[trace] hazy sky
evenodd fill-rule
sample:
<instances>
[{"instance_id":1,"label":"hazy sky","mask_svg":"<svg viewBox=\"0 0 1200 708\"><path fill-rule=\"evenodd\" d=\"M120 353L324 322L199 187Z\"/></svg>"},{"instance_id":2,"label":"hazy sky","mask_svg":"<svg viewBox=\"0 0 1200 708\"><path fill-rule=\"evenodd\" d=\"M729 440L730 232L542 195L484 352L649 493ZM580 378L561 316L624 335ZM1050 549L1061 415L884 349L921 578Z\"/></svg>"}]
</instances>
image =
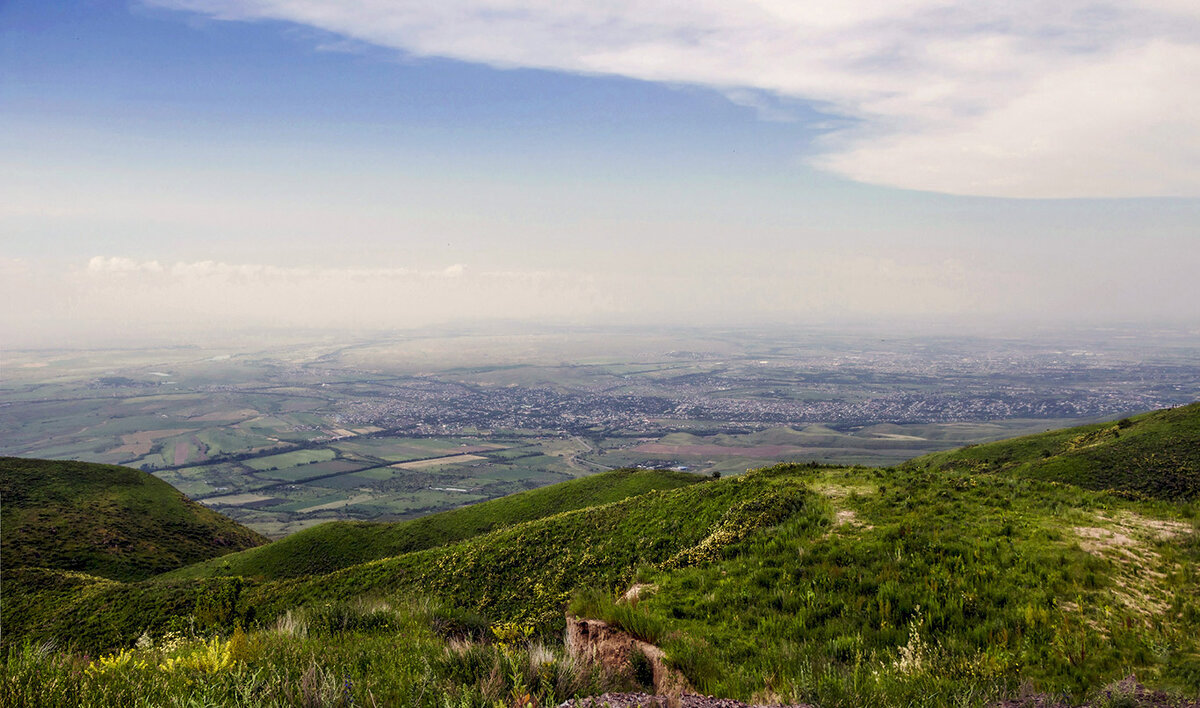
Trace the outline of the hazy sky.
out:
<instances>
[{"instance_id":1,"label":"hazy sky","mask_svg":"<svg viewBox=\"0 0 1200 708\"><path fill-rule=\"evenodd\" d=\"M6 0L0 6L0 323L7 347L160 334L185 340L196 333L240 326L410 326L453 320L509 319L563 322L835 322L842 318L1105 322L1164 321L1200 327L1200 5L1193 0L1028 2L699 0L695 2L548 0L174 0L67 2Z\"/></svg>"}]
</instances>

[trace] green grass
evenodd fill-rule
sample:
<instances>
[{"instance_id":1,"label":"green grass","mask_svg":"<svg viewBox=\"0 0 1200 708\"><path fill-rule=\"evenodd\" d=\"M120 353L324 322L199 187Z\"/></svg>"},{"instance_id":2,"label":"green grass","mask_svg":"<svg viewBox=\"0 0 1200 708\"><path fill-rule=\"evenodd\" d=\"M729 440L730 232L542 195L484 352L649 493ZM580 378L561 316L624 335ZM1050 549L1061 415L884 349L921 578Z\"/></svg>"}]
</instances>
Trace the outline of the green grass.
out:
<instances>
[{"instance_id":1,"label":"green grass","mask_svg":"<svg viewBox=\"0 0 1200 708\"><path fill-rule=\"evenodd\" d=\"M244 708L398 706L421 708L492 708L497 705L556 705L567 698L629 688L618 679L572 662L561 649L525 641L452 643L440 634L450 614L435 604L414 601L378 602L300 607L277 625L220 634L193 633L186 628L142 637L136 648L92 657L52 645L28 643L11 649L0 666L0 704L10 706L77 706L91 708L124 708L128 706L236 706Z\"/></svg>"},{"instance_id":2,"label":"green grass","mask_svg":"<svg viewBox=\"0 0 1200 708\"><path fill-rule=\"evenodd\" d=\"M343 501L349 499L352 494L342 491L331 491L317 487L309 486L304 490L310 494L305 498L271 507L273 511L288 512L293 512L330 503Z\"/></svg>"},{"instance_id":3,"label":"green grass","mask_svg":"<svg viewBox=\"0 0 1200 708\"><path fill-rule=\"evenodd\" d=\"M373 437L371 438L355 438L333 442L331 446L344 452L363 455L391 462L400 462L435 457L442 455L453 454L461 449L457 441L442 439L402 438Z\"/></svg>"},{"instance_id":4,"label":"green grass","mask_svg":"<svg viewBox=\"0 0 1200 708\"><path fill-rule=\"evenodd\" d=\"M663 648L672 664L704 693L760 702L807 702L822 706L982 706L1029 689L1081 700L1131 673L1152 687L1195 699L1200 696L1200 515L1196 500L1173 491L1191 468L1197 406L1132 419L962 450L898 469L783 464L713 481L672 473L619 470L400 524L328 524L263 547L140 582L116 582L60 570L17 568L3 575L6 705L66 687L100 706L139 688L159 702L232 701L224 691L246 690L268 705L302 705L295 687L327 685L311 664L350 682L357 706L383 697L402 705L508 705L540 685L542 705L570 694L541 683L545 675L506 664L514 648L485 642L488 625L496 637L540 636L555 657L563 611L603 619ZM152 638L185 626L205 636L241 625L270 651L268 664L247 659L239 679L193 675L190 687L148 669L132 668L119 683L79 670L79 653L128 647L147 630ZM369 599L433 597L441 610L397 616ZM52 638L66 649L41 656L56 684L34 671L29 648ZM617 600L634 581L649 585L634 605ZM1119 461L1118 469L1095 478L1105 459ZM1074 467L1042 467L1057 455ZM284 636L278 628L296 624L307 629ZM351 703L330 693L324 704ZM448 647L436 632L456 638Z\"/></svg>"},{"instance_id":5,"label":"green grass","mask_svg":"<svg viewBox=\"0 0 1200 708\"><path fill-rule=\"evenodd\" d=\"M364 562L431 548L473 537L493 530L571 510L620 500L655 490L669 489L701 481L697 476L671 472L625 470L607 473L525 492L404 522L393 523L331 522L299 532L261 548L225 556L213 563L203 563L169 573L166 578L179 578L234 575L272 579L326 573Z\"/></svg>"},{"instance_id":6,"label":"green grass","mask_svg":"<svg viewBox=\"0 0 1200 708\"><path fill-rule=\"evenodd\" d=\"M1194 522L1182 517L1187 509L1133 502L1033 480L925 471L886 472L853 468L815 472L807 477L812 488L828 491L824 504L811 504L782 524L725 550L724 559L679 570L661 570L642 579L658 586L637 608L663 627L657 631L684 637L663 645L701 691L747 698L768 684L785 699L828 705L903 705L907 703L974 704L1029 682L1043 690L1077 695L1135 672L1143 681L1200 692L1200 606L1197 602L1200 547ZM1148 532L1133 549L1143 559L1135 564L1118 551L1111 554L1085 551L1074 528L1105 525L1102 517L1173 520L1180 534L1160 541ZM698 645L712 662L692 667Z\"/></svg>"},{"instance_id":7,"label":"green grass","mask_svg":"<svg viewBox=\"0 0 1200 708\"><path fill-rule=\"evenodd\" d=\"M1018 476L1068 483L1091 489L1110 489L1162 499L1192 499L1200 495L1200 402L1186 406L1147 413L1117 422L1071 428L929 455L910 461L904 467L981 472L1001 472Z\"/></svg>"},{"instance_id":8,"label":"green grass","mask_svg":"<svg viewBox=\"0 0 1200 708\"><path fill-rule=\"evenodd\" d=\"M263 478L276 479L289 482L321 476L345 473L360 470L367 466L365 463L354 462L347 460L330 459L331 460L308 463L280 469L276 471L260 471L258 476Z\"/></svg>"},{"instance_id":9,"label":"green grass","mask_svg":"<svg viewBox=\"0 0 1200 708\"><path fill-rule=\"evenodd\" d=\"M6 574L24 565L78 571L120 580L140 579L177 567L262 544L267 539L190 500L169 485L141 471L116 466L64 461L51 461L0 457L0 495L3 499L1 547Z\"/></svg>"},{"instance_id":10,"label":"green grass","mask_svg":"<svg viewBox=\"0 0 1200 708\"><path fill-rule=\"evenodd\" d=\"M408 592L429 595L495 619L520 621L551 631L562 628L562 612L573 589L582 586L616 587L627 583L640 565L666 563L680 566L706 561L724 546L803 503L804 490L790 483L766 484L761 480L746 478L696 484L665 490L653 490L616 502L569 511L501 529L460 542L353 566L327 575L259 585L248 589L248 601L261 612L271 615L291 605L368 593Z\"/></svg>"},{"instance_id":11,"label":"green grass","mask_svg":"<svg viewBox=\"0 0 1200 708\"><path fill-rule=\"evenodd\" d=\"M637 567L649 564L702 562L727 544L803 502L803 490L789 483L765 484L763 479L725 480L650 491L618 501L564 512L493 531L466 540L354 566L324 575L258 582L234 578L185 579L171 578L132 583L88 586L85 592L75 592L79 580L57 574L5 574L3 591L21 594L20 588L37 588L31 599L4 603L5 637L40 639L69 636L81 648L94 650L125 646L144 630L160 628L219 599L222 623L270 620L293 607L360 596L405 594L435 597L454 606L476 612L494 620L520 621L553 633L563 625L562 612L571 591L580 586L616 587L628 581ZM654 479L631 471L628 477Z\"/></svg>"}]
</instances>

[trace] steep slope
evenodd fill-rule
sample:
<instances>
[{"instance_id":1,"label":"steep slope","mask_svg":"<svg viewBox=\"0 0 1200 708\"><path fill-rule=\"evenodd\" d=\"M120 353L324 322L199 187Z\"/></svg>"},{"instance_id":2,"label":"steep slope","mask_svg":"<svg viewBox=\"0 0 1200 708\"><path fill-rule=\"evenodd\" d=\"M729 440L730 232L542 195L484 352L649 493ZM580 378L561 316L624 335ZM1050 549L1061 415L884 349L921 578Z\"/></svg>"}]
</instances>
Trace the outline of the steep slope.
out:
<instances>
[{"instance_id":1,"label":"steep slope","mask_svg":"<svg viewBox=\"0 0 1200 708\"><path fill-rule=\"evenodd\" d=\"M607 472L419 518L398 523L330 522L294 534L264 546L210 560L165 574L163 579L175 579L222 576L240 576L274 579L326 573L369 561L436 547L482 534L494 530L572 510L622 500L656 490L672 489L703 481L696 475L670 471L625 469Z\"/></svg>"},{"instance_id":2,"label":"steep slope","mask_svg":"<svg viewBox=\"0 0 1200 708\"><path fill-rule=\"evenodd\" d=\"M21 567L40 567L81 572L117 580L138 580L184 565L263 544L266 539L220 514L189 500L165 482L138 470L113 465L0 457L0 497L3 501L0 523L3 529L0 551L6 573Z\"/></svg>"},{"instance_id":3,"label":"steep slope","mask_svg":"<svg viewBox=\"0 0 1200 708\"><path fill-rule=\"evenodd\" d=\"M1200 495L1200 402L1186 406L1156 411L1115 422L1066 429L927 455L905 463L904 468L969 471L987 473L1007 473L1022 477L1067 483L1094 490L1115 490L1167 500L1192 499Z\"/></svg>"}]
</instances>

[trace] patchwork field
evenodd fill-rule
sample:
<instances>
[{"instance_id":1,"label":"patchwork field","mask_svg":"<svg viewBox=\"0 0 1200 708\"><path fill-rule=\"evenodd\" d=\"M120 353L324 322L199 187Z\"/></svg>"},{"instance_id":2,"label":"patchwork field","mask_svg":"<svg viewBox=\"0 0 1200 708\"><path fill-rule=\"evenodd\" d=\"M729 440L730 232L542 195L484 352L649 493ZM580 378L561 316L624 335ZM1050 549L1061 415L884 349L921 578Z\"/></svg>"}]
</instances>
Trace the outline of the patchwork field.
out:
<instances>
[{"instance_id":1,"label":"patchwork field","mask_svg":"<svg viewBox=\"0 0 1200 708\"><path fill-rule=\"evenodd\" d=\"M928 453L1186 402L1200 395L1200 347L1192 336L1157 332L1123 344L1108 332L1077 336L1077 343L929 338L890 342L874 336L696 331L584 332L517 335L435 333L369 338L346 336L264 344L260 337L229 347L170 347L146 350L6 352L0 387L0 455L101 462L141 468L199 500L253 495L254 502L217 504L256 529L275 535L330 519L399 519L626 466L728 474L783 461L888 466ZM1146 336L1161 339L1162 360L1144 361Z\"/></svg>"}]
</instances>

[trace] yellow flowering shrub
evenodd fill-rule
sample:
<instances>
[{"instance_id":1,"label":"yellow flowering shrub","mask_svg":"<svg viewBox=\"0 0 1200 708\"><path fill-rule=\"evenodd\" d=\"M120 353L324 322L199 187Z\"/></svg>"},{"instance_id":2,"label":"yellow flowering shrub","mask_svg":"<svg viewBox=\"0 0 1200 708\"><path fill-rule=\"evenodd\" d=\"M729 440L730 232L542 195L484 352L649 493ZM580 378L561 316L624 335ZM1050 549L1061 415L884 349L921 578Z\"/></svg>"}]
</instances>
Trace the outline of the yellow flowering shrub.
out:
<instances>
[{"instance_id":1,"label":"yellow flowering shrub","mask_svg":"<svg viewBox=\"0 0 1200 708\"><path fill-rule=\"evenodd\" d=\"M223 641L215 637L210 640L193 647L188 651L180 655L166 658L160 665L161 670L168 672L188 671L192 672L213 674L232 669L239 663L233 653L232 640Z\"/></svg>"},{"instance_id":2,"label":"yellow flowering shrub","mask_svg":"<svg viewBox=\"0 0 1200 708\"><path fill-rule=\"evenodd\" d=\"M114 654L102 656L90 664L86 670L89 676L111 671L120 671L132 668L143 669L148 666L144 660L135 658L133 650L126 649Z\"/></svg>"}]
</instances>

